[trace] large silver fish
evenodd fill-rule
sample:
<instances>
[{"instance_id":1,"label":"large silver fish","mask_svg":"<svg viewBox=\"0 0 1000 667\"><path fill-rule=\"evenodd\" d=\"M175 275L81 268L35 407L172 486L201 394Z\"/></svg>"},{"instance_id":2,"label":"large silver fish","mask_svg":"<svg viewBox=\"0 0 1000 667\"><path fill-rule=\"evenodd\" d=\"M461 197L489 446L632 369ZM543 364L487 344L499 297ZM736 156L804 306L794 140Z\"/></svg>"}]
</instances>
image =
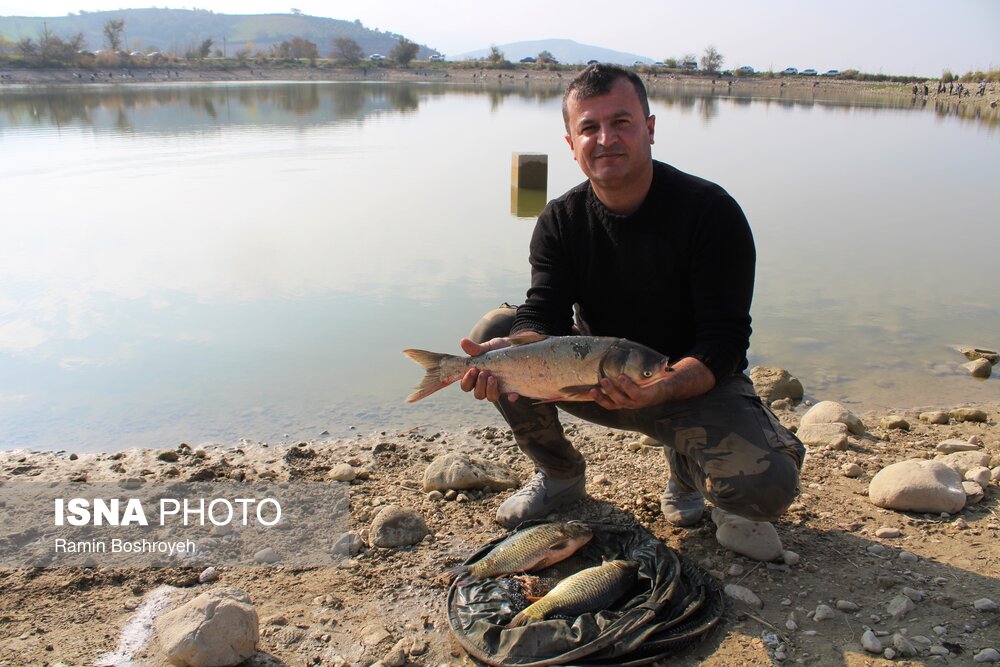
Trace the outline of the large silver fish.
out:
<instances>
[{"instance_id":1,"label":"large silver fish","mask_svg":"<svg viewBox=\"0 0 1000 667\"><path fill-rule=\"evenodd\" d=\"M545 568L567 558L588 542L593 536L592 529L585 524L577 522L553 522L538 525L516 532L499 543L484 557L470 566L462 566L448 570L446 574L457 575L461 579L471 578L477 580L495 576Z\"/></svg>"},{"instance_id":2,"label":"large silver fish","mask_svg":"<svg viewBox=\"0 0 1000 667\"><path fill-rule=\"evenodd\" d=\"M537 334L519 334L511 337L512 346L487 352L474 358L409 349L402 352L428 370L421 383L406 401L415 402L457 381L472 367L488 371L497 379L499 391L504 394L513 393L543 402L562 401L590 401L589 393L604 378L614 379L623 374L641 387L649 386L664 379L671 370L665 356L645 346L622 338L584 336L549 337Z\"/></svg>"},{"instance_id":3,"label":"large silver fish","mask_svg":"<svg viewBox=\"0 0 1000 667\"><path fill-rule=\"evenodd\" d=\"M607 608L619 599L633 584L638 570L638 563L634 561L612 560L601 565L582 570L562 580L545 595L514 616L508 627L517 627L541 620L552 614L561 614L572 616Z\"/></svg>"}]
</instances>

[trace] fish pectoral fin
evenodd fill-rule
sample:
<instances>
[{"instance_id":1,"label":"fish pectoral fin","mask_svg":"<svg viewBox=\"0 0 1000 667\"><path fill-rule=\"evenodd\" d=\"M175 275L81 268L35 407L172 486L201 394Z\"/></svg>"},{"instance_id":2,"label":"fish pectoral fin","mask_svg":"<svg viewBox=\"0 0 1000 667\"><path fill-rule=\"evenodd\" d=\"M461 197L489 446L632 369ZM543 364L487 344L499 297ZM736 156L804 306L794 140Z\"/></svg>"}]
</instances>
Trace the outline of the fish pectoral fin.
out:
<instances>
[{"instance_id":1,"label":"fish pectoral fin","mask_svg":"<svg viewBox=\"0 0 1000 667\"><path fill-rule=\"evenodd\" d=\"M532 603L537 602L537 601L542 599L542 596L525 596L526 600Z\"/></svg>"},{"instance_id":2,"label":"fish pectoral fin","mask_svg":"<svg viewBox=\"0 0 1000 667\"><path fill-rule=\"evenodd\" d=\"M516 346L529 344L545 340L548 336L532 332L524 332L509 337L509 340L512 346Z\"/></svg>"},{"instance_id":3,"label":"fish pectoral fin","mask_svg":"<svg viewBox=\"0 0 1000 667\"><path fill-rule=\"evenodd\" d=\"M589 394L590 390L598 388L598 385L593 384L591 385L578 385L563 387L559 389L563 396L570 397L583 396Z\"/></svg>"}]
</instances>

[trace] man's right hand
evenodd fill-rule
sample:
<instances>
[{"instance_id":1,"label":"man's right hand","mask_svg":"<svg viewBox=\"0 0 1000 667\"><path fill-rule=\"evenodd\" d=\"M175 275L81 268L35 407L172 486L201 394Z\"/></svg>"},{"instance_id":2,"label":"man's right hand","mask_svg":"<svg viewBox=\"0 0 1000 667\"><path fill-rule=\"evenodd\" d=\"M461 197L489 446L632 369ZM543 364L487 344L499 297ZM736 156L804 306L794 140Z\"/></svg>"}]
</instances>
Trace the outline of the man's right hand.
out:
<instances>
[{"instance_id":1,"label":"man's right hand","mask_svg":"<svg viewBox=\"0 0 1000 667\"><path fill-rule=\"evenodd\" d=\"M485 399L496 403L501 397L497 380L488 371L475 368L470 368L460 381L460 388L466 392L473 392L476 399L481 400ZM460 344L461 349L471 356L478 356L492 350L500 349L512 345L507 337L501 337L492 339L480 344L466 338L461 339ZM506 398L510 401L516 401L520 395L516 393L507 393Z\"/></svg>"}]
</instances>

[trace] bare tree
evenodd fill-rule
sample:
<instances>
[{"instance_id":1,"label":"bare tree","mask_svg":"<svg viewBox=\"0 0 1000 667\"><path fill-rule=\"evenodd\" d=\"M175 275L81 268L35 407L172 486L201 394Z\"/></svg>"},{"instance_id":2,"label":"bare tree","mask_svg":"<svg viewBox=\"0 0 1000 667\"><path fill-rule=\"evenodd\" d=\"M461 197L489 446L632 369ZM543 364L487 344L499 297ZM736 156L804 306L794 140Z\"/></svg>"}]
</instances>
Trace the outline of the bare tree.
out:
<instances>
[{"instance_id":1,"label":"bare tree","mask_svg":"<svg viewBox=\"0 0 1000 667\"><path fill-rule=\"evenodd\" d=\"M501 63L506 60L505 55L501 49L493 44L490 48L490 54L486 59L492 63Z\"/></svg>"},{"instance_id":2,"label":"bare tree","mask_svg":"<svg viewBox=\"0 0 1000 667\"><path fill-rule=\"evenodd\" d=\"M361 61L364 55L363 51L356 41L347 37L338 37L333 40L332 47L332 54L334 58L347 64L354 65Z\"/></svg>"},{"instance_id":3,"label":"bare tree","mask_svg":"<svg viewBox=\"0 0 1000 667\"><path fill-rule=\"evenodd\" d=\"M122 48L123 42L123 35L125 24L124 18L115 20L110 20L105 23L103 27L103 33L109 49L116 52Z\"/></svg>"},{"instance_id":4,"label":"bare tree","mask_svg":"<svg viewBox=\"0 0 1000 667\"><path fill-rule=\"evenodd\" d=\"M722 54L718 52L714 46L711 45L706 48L703 56L701 59L701 65L704 70L711 73L718 72L724 60L724 58Z\"/></svg>"},{"instance_id":5,"label":"bare tree","mask_svg":"<svg viewBox=\"0 0 1000 667\"><path fill-rule=\"evenodd\" d=\"M544 50L537 55L537 62L543 64L557 61L556 60L552 53L548 50Z\"/></svg>"}]
</instances>

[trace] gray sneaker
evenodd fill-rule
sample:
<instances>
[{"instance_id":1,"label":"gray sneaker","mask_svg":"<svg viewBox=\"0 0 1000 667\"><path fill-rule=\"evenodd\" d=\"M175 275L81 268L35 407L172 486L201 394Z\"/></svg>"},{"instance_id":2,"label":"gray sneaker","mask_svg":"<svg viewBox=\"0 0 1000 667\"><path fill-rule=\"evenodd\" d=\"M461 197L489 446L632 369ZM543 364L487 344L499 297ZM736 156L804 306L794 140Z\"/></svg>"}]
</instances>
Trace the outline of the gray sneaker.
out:
<instances>
[{"instance_id":1,"label":"gray sneaker","mask_svg":"<svg viewBox=\"0 0 1000 667\"><path fill-rule=\"evenodd\" d=\"M497 522L508 528L513 528L525 521L540 518L568 504L585 497L585 477L582 473L579 477L563 480L551 478L539 469L527 483L501 504L496 514Z\"/></svg>"},{"instance_id":2,"label":"gray sneaker","mask_svg":"<svg viewBox=\"0 0 1000 667\"><path fill-rule=\"evenodd\" d=\"M698 490L690 490L671 478L668 482L667 487L661 496L661 509L667 521L676 526L689 526L698 522L703 514L705 503L703 495Z\"/></svg>"}]
</instances>

